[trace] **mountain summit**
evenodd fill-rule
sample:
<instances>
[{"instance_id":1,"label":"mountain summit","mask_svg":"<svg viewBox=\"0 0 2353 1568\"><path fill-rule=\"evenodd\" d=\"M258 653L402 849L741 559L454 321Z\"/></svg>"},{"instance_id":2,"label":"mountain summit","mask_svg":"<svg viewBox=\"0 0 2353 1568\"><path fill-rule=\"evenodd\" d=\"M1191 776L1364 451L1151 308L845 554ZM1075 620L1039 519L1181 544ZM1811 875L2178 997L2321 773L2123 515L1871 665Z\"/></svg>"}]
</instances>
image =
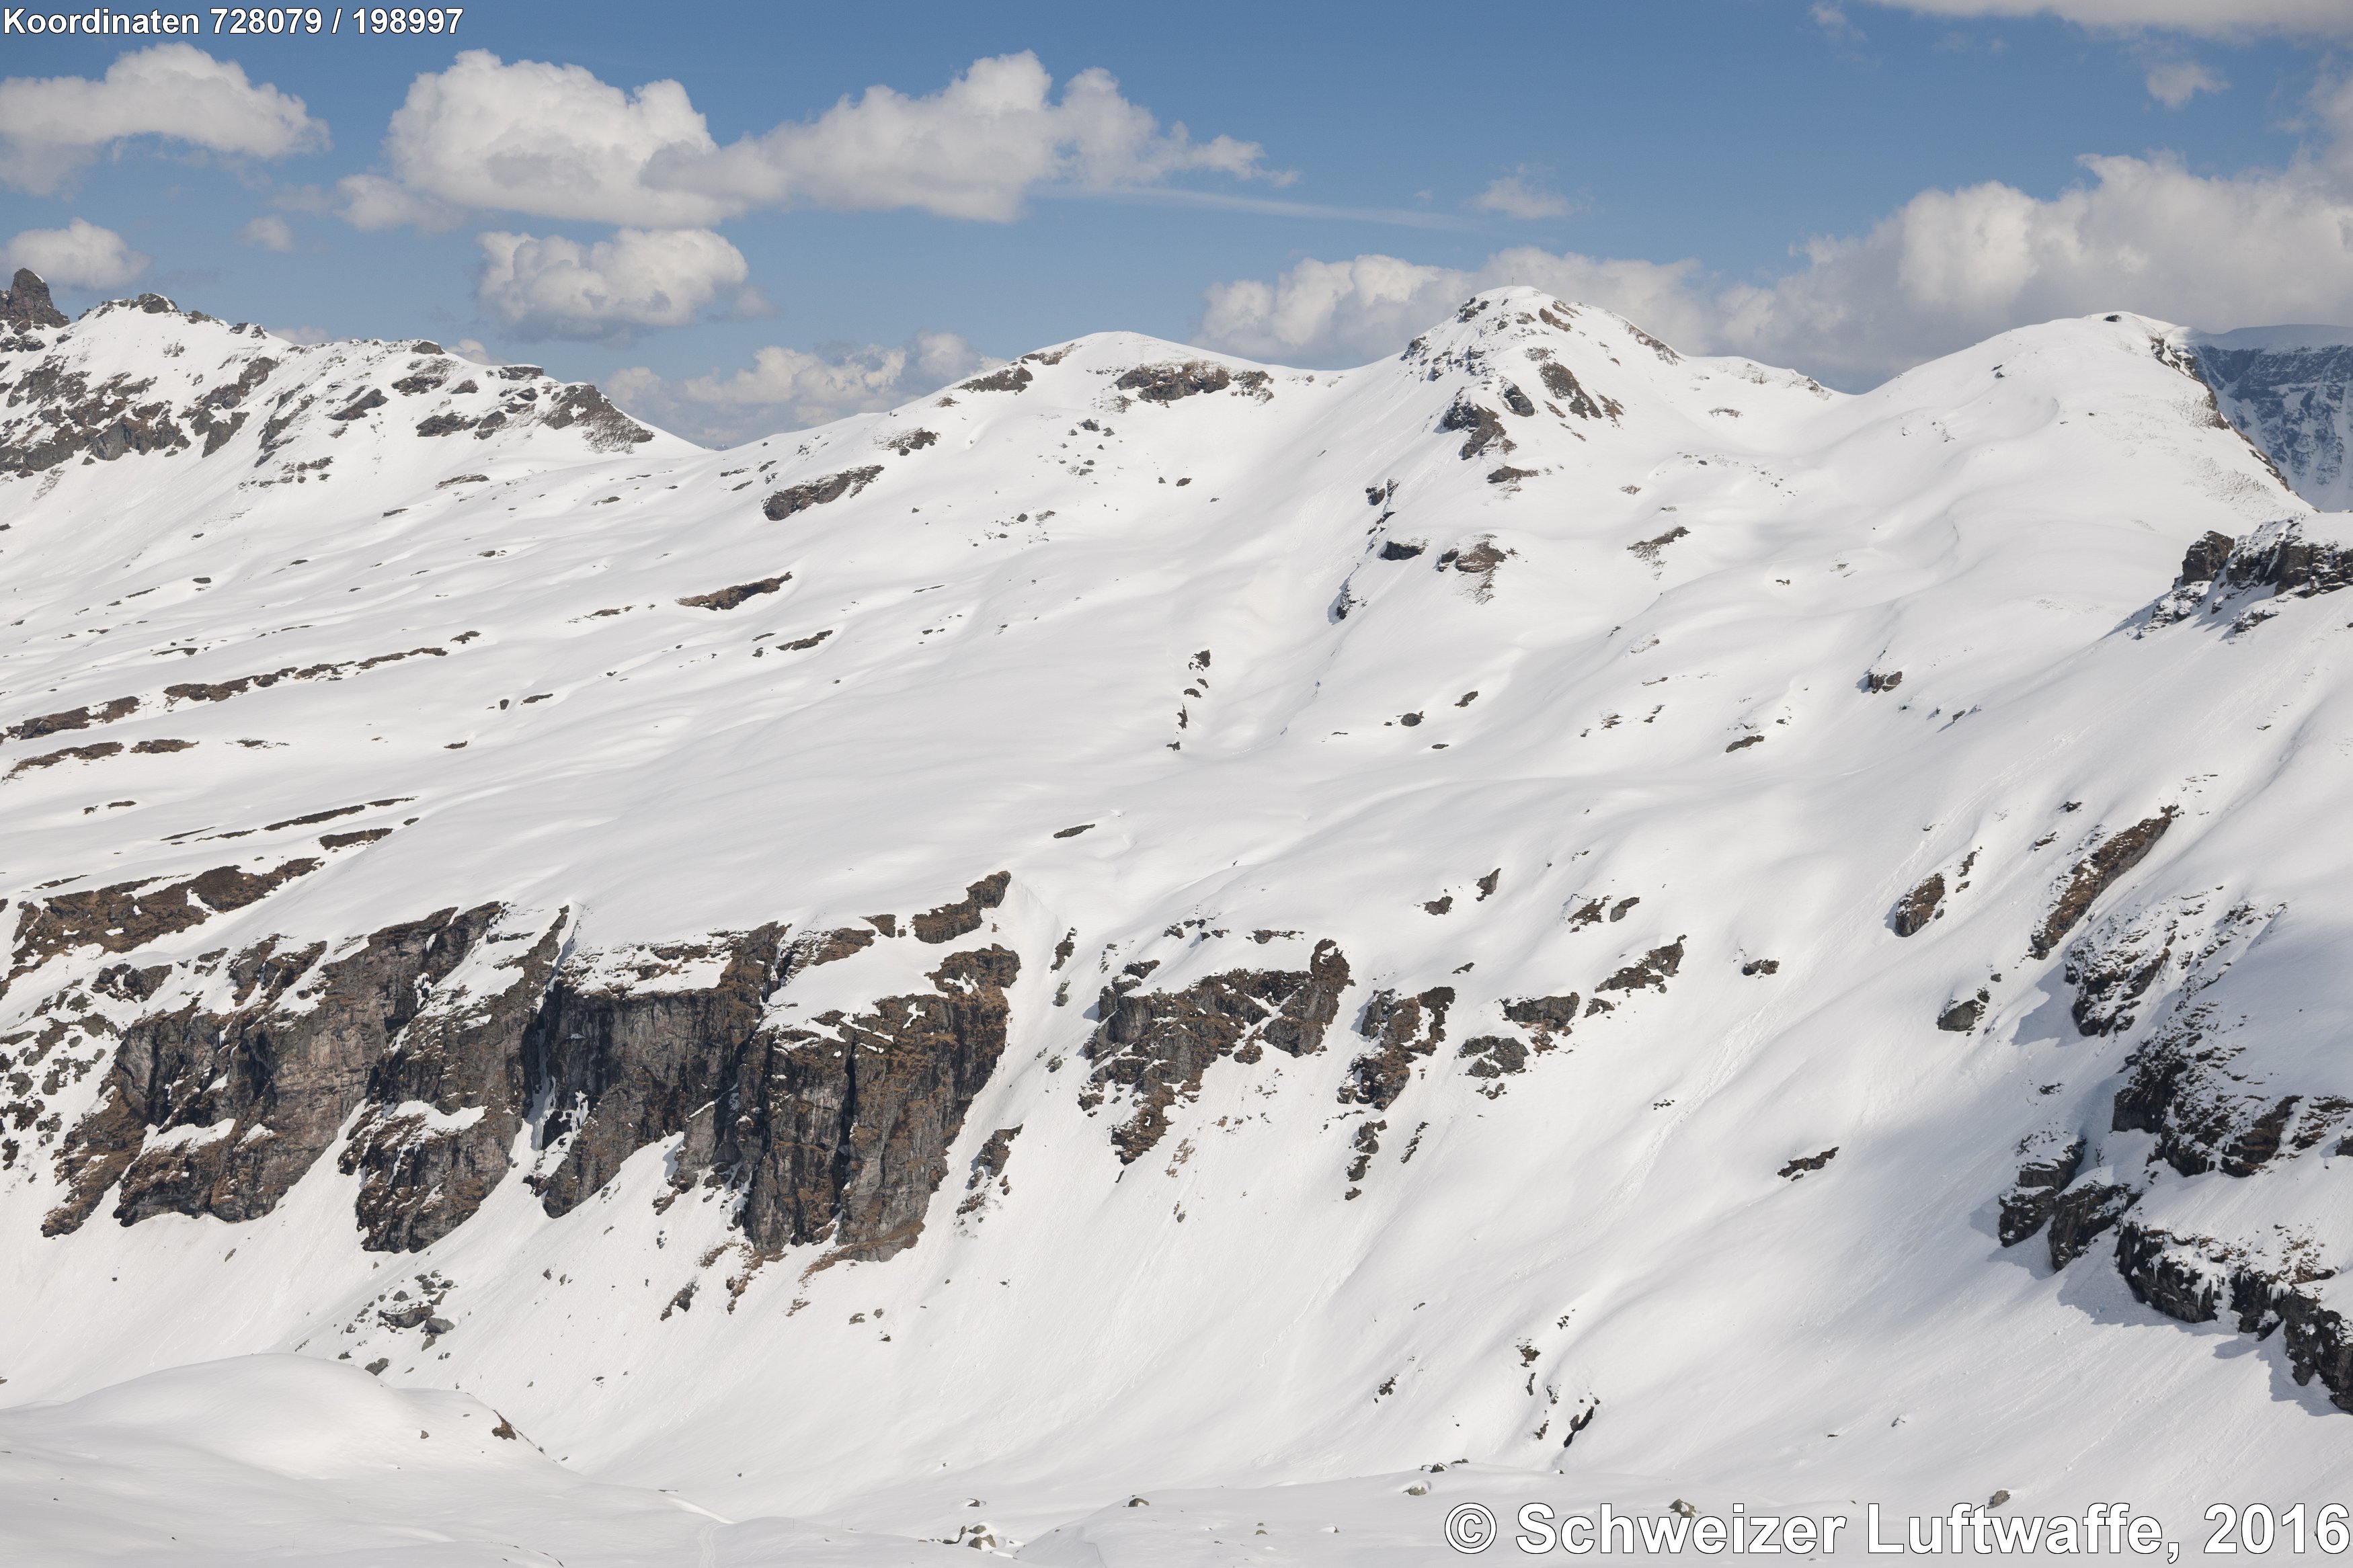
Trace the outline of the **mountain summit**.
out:
<instances>
[{"instance_id":1,"label":"mountain summit","mask_svg":"<svg viewBox=\"0 0 2353 1568\"><path fill-rule=\"evenodd\" d=\"M2346 634L2353 538L2222 416L2238 361L2163 322L2117 314L2014 331L1854 396L1746 360L1689 357L1612 313L1514 288L1477 295L1390 360L1340 373L1290 371L1124 333L1060 343L893 411L709 453L629 420L594 388L406 341L301 347L146 296L0 339L1 891L8 898L0 1133L1 1373L18 1399L69 1399L145 1372L237 1356L290 1408L314 1373L385 1431L458 1388L575 1469L741 1515L786 1512L1077 1561L1148 1516L1051 1528L1155 1489L1329 1482L1434 1532L1451 1465L1560 1502L1950 1505L2002 1490L2040 1513L2128 1494L2142 1508L2324 1489L2352 1455L2353 1352L2336 1282L2353 1242L2333 1160L2353 1144L2347 842L2329 830L2353 763ZM1159 1497L1209 1529L1234 1493Z\"/></svg>"}]
</instances>

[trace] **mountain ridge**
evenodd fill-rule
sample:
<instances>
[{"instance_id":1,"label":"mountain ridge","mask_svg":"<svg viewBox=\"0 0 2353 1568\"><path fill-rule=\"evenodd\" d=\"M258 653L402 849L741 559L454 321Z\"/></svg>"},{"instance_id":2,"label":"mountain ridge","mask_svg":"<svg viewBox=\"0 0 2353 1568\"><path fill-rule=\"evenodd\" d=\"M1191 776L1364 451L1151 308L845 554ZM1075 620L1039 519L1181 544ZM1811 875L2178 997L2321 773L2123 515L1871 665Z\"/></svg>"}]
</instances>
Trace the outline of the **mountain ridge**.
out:
<instances>
[{"instance_id":1,"label":"mountain ridge","mask_svg":"<svg viewBox=\"0 0 2353 1568\"><path fill-rule=\"evenodd\" d=\"M1510 289L1477 296L1394 359L1341 373L1288 371L1120 333L1056 344L902 408L712 454L638 426L577 384L459 364L427 342L301 349L142 300L0 353L14 645L4 670L10 1117L0 1196L13 1390L54 1398L184 1360L288 1349L472 1390L596 1475L944 1539L983 1489L1024 1535L1129 1486L1334 1479L1471 1455L1515 1469L1803 1499L1852 1487L2185 1498L2217 1473L2322 1475L2351 1437L2299 1425L2353 1387L2331 1277L2343 1232L2321 1174L2353 1111L2324 1045L2346 1005L2325 963L2347 918L2337 857L2303 829L2345 764L2334 610L2348 540L2228 423L2187 333L2121 314L2015 331L1853 397L1746 361L1690 359L1611 314ZM2069 1471L2118 1385L2188 1434L2230 1423L2244 1458L2136 1448ZM2249 1353L2202 1363L2170 1318L2236 1323ZM1975 1436L1999 1417L2036 1434L1995 1464Z\"/></svg>"}]
</instances>

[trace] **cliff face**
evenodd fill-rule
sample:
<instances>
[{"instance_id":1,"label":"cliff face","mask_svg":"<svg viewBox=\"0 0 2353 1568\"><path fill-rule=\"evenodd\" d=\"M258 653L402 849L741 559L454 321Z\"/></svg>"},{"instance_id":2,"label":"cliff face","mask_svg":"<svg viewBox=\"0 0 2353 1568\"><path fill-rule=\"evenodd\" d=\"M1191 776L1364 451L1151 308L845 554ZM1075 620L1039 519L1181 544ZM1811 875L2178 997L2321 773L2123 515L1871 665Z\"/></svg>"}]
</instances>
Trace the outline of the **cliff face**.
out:
<instances>
[{"instance_id":1,"label":"cliff face","mask_svg":"<svg viewBox=\"0 0 2353 1568\"><path fill-rule=\"evenodd\" d=\"M301 347L145 300L0 338L0 1260L7 1394L46 1399L159 1365L269 1349L477 1392L549 1450L751 1510L864 1509L954 1538L965 1498L1054 1485L1104 1491L1479 1460L1669 1476L1664 1495L1806 1497L1832 1438L1841 1482L1891 1501L2057 1475L2154 1498L2215 1410L2242 1436L2200 1483L2334 1475L2353 1427L2306 1420L2353 1389L2341 1319L2349 1221L2329 1173L2353 1133L2342 1051L2353 867L2327 825L2343 793L2348 537L2212 415L2210 364L2163 323L2099 318L2012 333L1856 398L1746 361L1690 359L1606 312L1500 289L1377 366L1311 375L1118 334L1053 346L903 409L712 454L640 428L587 388L412 342ZM2092 1468L2123 1391L2156 1438ZM2175 1319L2245 1329L2243 1353L2210 1357ZM2017 1433L1997 1475L1971 1433Z\"/></svg>"},{"instance_id":2,"label":"cliff face","mask_svg":"<svg viewBox=\"0 0 2353 1568\"><path fill-rule=\"evenodd\" d=\"M2214 390L2221 411L2274 463L2289 484L2311 505L2327 510L2353 510L2353 469L2347 466L2348 437L2353 434L2353 332L2340 327L2278 327L2198 336L2191 340L2200 373Z\"/></svg>"}]
</instances>

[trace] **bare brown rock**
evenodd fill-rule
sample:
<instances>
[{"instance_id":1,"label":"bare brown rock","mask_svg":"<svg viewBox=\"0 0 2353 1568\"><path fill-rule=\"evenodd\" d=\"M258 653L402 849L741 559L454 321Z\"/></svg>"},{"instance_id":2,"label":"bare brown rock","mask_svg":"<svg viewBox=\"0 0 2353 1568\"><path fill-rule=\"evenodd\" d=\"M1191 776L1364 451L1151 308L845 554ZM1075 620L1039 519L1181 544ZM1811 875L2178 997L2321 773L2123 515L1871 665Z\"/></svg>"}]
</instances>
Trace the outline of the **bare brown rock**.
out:
<instances>
[{"instance_id":1,"label":"bare brown rock","mask_svg":"<svg viewBox=\"0 0 2353 1568\"><path fill-rule=\"evenodd\" d=\"M998 871L970 885L964 899L914 916L910 923L917 941L932 944L941 944L978 930L984 920L983 911L1001 906L1010 880L1009 872Z\"/></svg>"},{"instance_id":2,"label":"bare brown rock","mask_svg":"<svg viewBox=\"0 0 2353 1568\"><path fill-rule=\"evenodd\" d=\"M2177 810L2168 805L2157 815L2115 835L2078 864L2066 888L2030 942L2030 953L2037 959L2048 956L2101 894L2142 861L2168 828Z\"/></svg>"},{"instance_id":3,"label":"bare brown rock","mask_svg":"<svg viewBox=\"0 0 2353 1568\"><path fill-rule=\"evenodd\" d=\"M847 470L782 489L771 494L763 504L764 514L771 521L781 521L807 510L859 493L884 471L878 466L868 466Z\"/></svg>"},{"instance_id":4,"label":"bare brown rock","mask_svg":"<svg viewBox=\"0 0 2353 1568\"><path fill-rule=\"evenodd\" d=\"M108 723L127 716L140 707L140 699L133 697L112 699L94 708L87 705L21 721L10 727L4 737L9 741L38 739L53 733L85 729L96 724Z\"/></svg>"},{"instance_id":5,"label":"bare brown rock","mask_svg":"<svg viewBox=\"0 0 2353 1568\"><path fill-rule=\"evenodd\" d=\"M1386 989L1368 998L1356 1025L1358 1034L1376 1043L1376 1049L1354 1059L1338 1094L1342 1104L1362 1103L1377 1111L1388 1110L1411 1080L1413 1061L1431 1056L1445 1038L1445 1016L1457 997L1454 989L1437 985L1417 995L1404 996Z\"/></svg>"},{"instance_id":6,"label":"bare brown rock","mask_svg":"<svg viewBox=\"0 0 2353 1568\"><path fill-rule=\"evenodd\" d=\"M1472 401L1467 395L1460 395L1439 422L1437 428L1442 431L1460 431L1467 433L1458 456L1466 460L1478 457L1493 447L1506 454L1516 447L1505 434L1499 415Z\"/></svg>"},{"instance_id":7,"label":"bare brown rock","mask_svg":"<svg viewBox=\"0 0 2353 1568\"><path fill-rule=\"evenodd\" d=\"M2051 1135L2024 1142L2018 1152L2024 1157L2010 1188L1999 1201L1998 1239L2005 1248L2023 1241L2037 1233L2055 1210L2062 1194L2079 1172L2087 1144L2083 1138Z\"/></svg>"},{"instance_id":8,"label":"bare brown rock","mask_svg":"<svg viewBox=\"0 0 2353 1568\"><path fill-rule=\"evenodd\" d=\"M1026 366L1017 363L968 380L958 385L957 390L973 393L988 392L1019 393L1035 378Z\"/></svg>"},{"instance_id":9,"label":"bare brown rock","mask_svg":"<svg viewBox=\"0 0 2353 1568\"><path fill-rule=\"evenodd\" d=\"M1623 967L1595 986L1596 993L1611 991L1625 992L1651 989L1665 992L1667 979L1676 973L1684 954L1683 939L1678 938L1675 942L1651 950L1636 963Z\"/></svg>"},{"instance_id":10,"label":"bare brown rock","mask_svg":"<svg viewBox=\"0 0 2353 1568\"><path fill-rule=\"evenodd\" d=\"M2089 1249L2095 1239L2112 1227L2140 1194L2137 1191L2120 1184L2090 1183L2066 1190L2052 1205L2046 1244L2053 1268L2061 1268Z\"/></svg>"},{"instance_id":11,"label":"bare brown rock","mask_svg":"<svg viewBox=\"0 0 2353 1568\"><path fill-rule=\"evenodd\" d=\"M1103 992L1099 1004L1100 1024L1081 1054L1096 1065L1079 1103L1092 1110L1116 1089L1135 1108L1112 1138L1123 1163L1132 1163L1156 1143L1166 1130L1168 1109L1178 1100L1195 1098L1208 1065L1226 1057L1254 1063L1268 1046L1297 1058L1319 1050L1350 979L1348 962L1335 942L1319 942L1304 971L1231 971L1206 978L1177 992L1144 992L1116 984Z\"/></svg>"},{"instance_id":12,"label":"bare brown rock","mask_svg":"<svg viewBox=\"0 0 2353 1568\"><path fill-rule=\"evenodd\" d=\"M100 760L121 752L124 749L122 742L106 742L85 746L67 747L55 752L29 756L20 760L11 767L7 776L12 777L29 770L45 769L68 761L90 761Z\"/></svg>"},{"instance_id":13,"label":"bare brown rock","mask_svg":"<svg viewBox=\"0 0 2353 1568\"><path fill-rule=\"evenodd\" d=\"M111 952L127 952L227 911L250 905L290 879L317 869L322 861L297 858L259 874L233 866L219 867L182 881L158 885L151 880L127 882L21 904L10 981L60 952L89 945Z\"/></svg>"},{"instance_id":14,"label":"bare brown rock","mask_svg":"<svg viewBox=\"0 0 2353 1568\"><path fill-rule=\"evenodd\" d=\"M792 580L793 574L787 572L769 578L726 587L705 594L680 598L676 602L682 606L704 608L714 611L731 610L756 596L776 593L784 584Z\"/></svg>"},{"instance_id":15,"label":"bare brown rock","mask_svg":"<svg viewBox=\"0 0 2353 1568\"><path fill-rule=\"evenodd\" d=\"M1888 917L1890 928L1900 937L1909 937L1923 929L1941 912L1941 904L1947 889L1942 873L1936 873L1925 879L1902 900Z\"/></svg>"}]
</instances>

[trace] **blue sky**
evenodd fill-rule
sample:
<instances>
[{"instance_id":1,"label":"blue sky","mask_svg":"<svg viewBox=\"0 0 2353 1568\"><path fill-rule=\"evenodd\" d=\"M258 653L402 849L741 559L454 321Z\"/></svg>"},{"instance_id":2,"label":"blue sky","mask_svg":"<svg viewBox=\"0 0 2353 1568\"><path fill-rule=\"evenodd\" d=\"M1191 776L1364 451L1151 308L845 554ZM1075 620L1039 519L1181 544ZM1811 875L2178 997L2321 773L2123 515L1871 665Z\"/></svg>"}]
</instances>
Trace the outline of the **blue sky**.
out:
<instances>
[{"instance_id":1,"label":"blue sky","mask_svg":"<svg viewBox=\"0 0 2353 1568\"><path fill-rule=\"evenodd\" d=\"M1468 288L1523 280L1615 308L1693 351L1748 353L1854 387L2021 321L2121 306L2216 329L2289 319L2353 320L2353 0L1660 0L1642 5L1253 5L469 6L452 37L199 37L153 58L148 38L0 37L0 248L51 276L67 307L148 287L214 313L313 335L430 335L596 380L671 427L715 440L899 401L983 362L1086 331L1124 328L1291 363L1336 365L1388 353Z\"/></svg>"}]
</instances>

